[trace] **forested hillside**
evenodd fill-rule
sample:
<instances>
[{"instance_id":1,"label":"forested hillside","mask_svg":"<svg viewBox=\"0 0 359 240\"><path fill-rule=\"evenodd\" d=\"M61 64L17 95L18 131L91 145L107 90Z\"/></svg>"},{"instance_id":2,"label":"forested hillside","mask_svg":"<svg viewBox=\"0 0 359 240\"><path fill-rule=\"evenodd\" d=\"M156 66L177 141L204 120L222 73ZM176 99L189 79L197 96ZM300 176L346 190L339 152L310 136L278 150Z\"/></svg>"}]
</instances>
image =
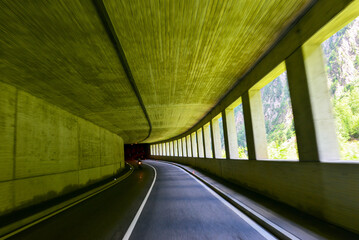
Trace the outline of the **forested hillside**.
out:
<instances>
[{"instance_id":1,"label":"forested hillside","mask_svg":"<svg viewBox=\"0 0 359 240\"><path fill-rule=\"evenodd\" d=\"M359 18L357 18L322 44L323 51L326 59L327 64L326 65L328 77L328 85L330 92L334 115L336 119L337 133L341 149L341 155L342 159L350 160L359 159L359 74Z\"/></svg>"},{"instance_id":2,"label":"forested hillside","mask_svg":"<svg viewBox=\"0 0 359 240\"><path fill-rule=\"evenodd\" d=\"M331 100L333 104L333 113L336 119L338 140L339 140L341 149L341 158L349 160L359 159L359 52L359 18L358 18L338 32L322 44L323 51L327 62L328 86L331 96ZM266 122L266 128L268 147L268 154L270 159L297 159L296 139L286 74L285 72L261 90L263 106L263 110ZM247 154L244 125L241 105L235 109L239 154L241 158L246 158Z\"/></svg>"}]
</instances>

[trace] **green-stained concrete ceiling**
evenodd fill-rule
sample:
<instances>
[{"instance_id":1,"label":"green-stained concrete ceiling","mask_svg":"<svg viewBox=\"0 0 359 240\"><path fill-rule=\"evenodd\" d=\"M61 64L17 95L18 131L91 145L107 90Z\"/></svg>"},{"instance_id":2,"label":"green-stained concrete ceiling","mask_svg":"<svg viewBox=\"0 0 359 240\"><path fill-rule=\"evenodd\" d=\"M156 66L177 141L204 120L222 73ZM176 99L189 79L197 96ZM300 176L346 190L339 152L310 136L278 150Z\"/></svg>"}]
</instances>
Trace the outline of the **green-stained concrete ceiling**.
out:
<instances>
[{"instance_id":1,"label":"green-stained concrete ceiling","mask_svg":"<svg viewBox=\"0 0 359 240\"><path fill-rule=\"evenodd\" d=\"M145 142L153 142L173 137L188 130L206 114L257 60L275 43L278 38L309 4L310 0L280 0L264 1L260 0L194 1L105 0L104 4L117 38L121 45L130 69L152 124L152 132ZM129 143L141 141L148 135L149 126L116 51L92 1L62 0L29 0L25 1L1 0L0 5L0 80L20 88L124 137L125 142Z\"/></svg>"}]
</instances>

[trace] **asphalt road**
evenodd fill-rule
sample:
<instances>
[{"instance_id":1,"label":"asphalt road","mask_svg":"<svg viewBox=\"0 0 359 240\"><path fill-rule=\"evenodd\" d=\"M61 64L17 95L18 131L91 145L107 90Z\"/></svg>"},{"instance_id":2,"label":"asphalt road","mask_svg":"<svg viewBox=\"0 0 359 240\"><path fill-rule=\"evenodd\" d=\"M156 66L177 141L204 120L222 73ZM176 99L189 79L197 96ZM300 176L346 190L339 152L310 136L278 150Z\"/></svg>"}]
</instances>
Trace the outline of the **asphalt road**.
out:
<instances>
[{"instance_id":1,"label":"asphalt road","mask_svg":"<svg viewBox=\"0 0 359 240\"><path fill-rule=\"evenodd\" d=\"M130 239L154 239L158 240L179 239L252 239L256 240L265 239L275 239L261 227L244 216L244 220L240 215L242 215L238 210L233 208L216 194L178 167L164 163L153 161L145 161L157 169L157 179L145 206L133 230Z\"/></svg>"},{"instance_id":2,"label":"asphalt road","mask_svg":"<svg viewBox=\"0 0 359 240\"><path fill-rule=\"evenodd\" d=\"M179 168L170 164L147 160L141 170L137 170L129 177L115 186L53 217L14 236L9 239L59 239L63 240L70 239L122 239L127 232L128 239L139 239L143 240L152 239L160 240L183 239L253 239L257 240L264 239L276 239L267 232L230 205L221 198L190 175ZM151 165L156 169L157 176L151 192L150 190L155 176L155 172Z\"/></svg>"},{"instance_id":3,"label":"asphalt road","mask_svg":"<svg viewBox=\"0 0 359 240\"><path fill-rule=\"evenodd\" d=\"M10 238L10 239L39 240L85 240L122 239L144 198L152 182L154 175L153 169L148 166L144 166L142 170L136 170L127 178L114 186L83 202L59 214L24 231Z\"/></svg>"}]
</instances>

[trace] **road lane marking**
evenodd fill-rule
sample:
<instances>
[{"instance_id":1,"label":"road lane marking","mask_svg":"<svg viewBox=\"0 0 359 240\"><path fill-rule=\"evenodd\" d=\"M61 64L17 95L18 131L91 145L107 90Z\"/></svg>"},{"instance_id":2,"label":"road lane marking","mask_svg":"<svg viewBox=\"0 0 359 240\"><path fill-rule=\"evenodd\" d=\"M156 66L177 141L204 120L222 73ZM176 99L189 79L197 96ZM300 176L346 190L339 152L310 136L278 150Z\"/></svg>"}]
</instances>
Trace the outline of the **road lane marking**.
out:
<instances>
[{"instance_id":1,"label":"road lane marking","mask_svg":"<svg viewBox=\"0 0 359 240\"><path fill-rule=\"evenodd\" d=\"M133 231L140 216L147 201L151 192L157 177L157 172L155 168L151 165L147 163L144 165L147 165L151 167L153 169L155 173L153 181L149 190L140 207L137 212L128 229L122 240L128 240L130 237Z\"/></svg>"},{"instance_id":2,"label":"road lane marking","mask_svg":"<svg viewBox=\"0 0 359 240\"><path fill-rule=\"evenodd\" d=\"M215 197L235 213L246 222L254 229L266 239L270 240L278 239L275 237L247 216L236 208L231 204L203 183L195 177L187 172L183 169L175 165L170 164L166 163L161 163L164 164L171 165L176 167L180 169L180 170L184 172L195 180L200 184Z\"/></svg>"},{"instance_id":3,"label":"road lane marking","mask_svg":"<svg viewBox=\"0 0 359 240\"><path fill-rule=\"evenodd\" d=\"M276 237L280 239L291 240L301 240L294 235L273 222L238 200L229 196L223 191L207 182L206 180L197 175L193 171L193 175L208 187L210 188L228 202L251 219L255 221L258 225L262 227L271 233ZM189 173L191 173L189 170L179 164L173 162L165 161L158 161L164 163L176 166L180 168Z\"/></svg>"},{"instance_id":4,"label":"road lane marking","mask_svg":"<svg viewBox=\"0 0 359 240\"><path fill-rule=\"evenodd\" d=\"M48 219L80 203L112 187L125 179L132 174L133 170L134 170L132 166L131 166L129 171L115 180L97 188L88 191L87 193L94 191L94 192L67 205L59 209L54 211L49 214L42 217L32 222L21 227L2 236L0 236L0 240L3 240L13 236L27 229ZM74 198L67 200L70 201L76 198L75 196ZM86 193L82 194L85 195ZM78 197L82 195L77 196Z\"/></svg>"}]
</instances>

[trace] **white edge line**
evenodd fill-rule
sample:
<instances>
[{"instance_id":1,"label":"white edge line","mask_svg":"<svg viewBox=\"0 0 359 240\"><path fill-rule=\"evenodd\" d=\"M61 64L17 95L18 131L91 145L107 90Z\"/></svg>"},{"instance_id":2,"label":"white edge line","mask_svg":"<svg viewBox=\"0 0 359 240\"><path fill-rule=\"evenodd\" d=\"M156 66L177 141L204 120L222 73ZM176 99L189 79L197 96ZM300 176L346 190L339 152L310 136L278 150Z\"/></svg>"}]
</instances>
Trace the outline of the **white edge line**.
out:
<instances>
[{"instance_id":1,"label":"white edge line","mask_svg":"<svg viewBox=\"0 0 359 240\"><path fill-rule=\"evenodd\" d=\"M75 201L65 206L53 211L46 215L29 223L2 236L0 236L0 240L6 239L11 237L27 229L44 221L60 213L65 211L70 208L71 208L76 205L110 188L122 181L132 174L133 170L133 168L130 164L130 171L123 175L119 177L116 181L117 182L110 181L112 182L107 183L105 187L103 186L97 187L101 189L95 191L96 188L88 191L88 192L82 194L85 194L89 192L94 191L94 192ZM67 201L71 201L72 200L70 199ZM75 197L71 199L74 199L77 197ZM77 196L78 197L82 195Z\"/></svg>"},{"instance_id":2,"label":"white edge line","mask_svg":"<svg viewBox=\"0 0 359 240\"><path fill-rule=\"evenodd\" d=\"M140 207L137 212L128 229L122 240L128 240L130 237L133 231L140 216L146 203L154 185L155 181L156 181L157 173L156 169L151 165L147 163L144 165L147 165L154 169L155 175L153 181L149 190Z\"/></svg>"},{"instance_id":3,"label":"white edge line","mask_svg":"<svg viewBox=\"0 0 359 240\"><path fill-rule=\"evenodd\" d=\"M275 237L247 216L232 205L215 192L203 183L193 176L187 172L183 169L175 165L173 166L175 166L187 174L194 179L204 187L208 191L225 205L235 213L241 218L245 221L253 228L265 238L268 239L278 239ZM163 163L166 164L168 163Z\"/></svg>"},{"instance_id":4,"label":"white edge line","mask_svg":"<svg viewBox=\"0 0 359 240\"><path fill-rule=\"evenodd\" d=\"M251 212L254 216L267 224L271 227L285 236L289 239L294 240L300 240L300 238L296 237L296 236L271 221L260 214L256 212L256 211L245 205L236 199L231 199L247 211ZM170 164L178 167L184 170L185 171L189 171L186 169L184 169L180 166L175 163L171 163L160 161L163 163ZM197 180L199 177L199 181L206 181L198 176L197 175ZM216 187L212 186L215 188L219 191L221 191L223 195L224 194L223 191L222 191ZM241 213L241 210L237 208L239 212L240 211ZM215 192L212 188L211 190L212 190ZM232 205L234 204L229 203ZM188 172L187 172L187 173L191 174ZM261 226L260 223L259 226Z\"/></svg>"}]
</instances>

